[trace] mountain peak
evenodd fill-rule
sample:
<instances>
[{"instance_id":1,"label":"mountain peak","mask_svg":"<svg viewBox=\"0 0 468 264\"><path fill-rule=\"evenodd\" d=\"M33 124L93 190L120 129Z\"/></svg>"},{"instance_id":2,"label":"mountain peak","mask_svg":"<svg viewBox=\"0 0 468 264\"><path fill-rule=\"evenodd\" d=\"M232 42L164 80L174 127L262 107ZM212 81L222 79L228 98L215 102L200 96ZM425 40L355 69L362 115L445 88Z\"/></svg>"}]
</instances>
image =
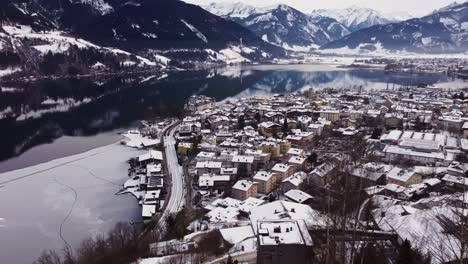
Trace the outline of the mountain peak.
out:
<instances>
[{"instance_id":1,"label":"mountain peak","mask_svg":"<svg viewBox=\"0 0 468 264\"><path fill-rule=\"evenodd\" d=\"M433 14L441 12L449 11L451 9L460 5L462 5L468 2L467 0L463 0L465 1L455 1L441 8L435 10L430 13Z\"/></svg>"},{"instance_id":2,"label":"mountain peak","mask_svg":"<svg viewBox=\"0 0 468 264\"><path fill-rule=\"evenodd\" d=\"M252 6L241 2L213 2L209 4L201 7L213 14L223 17L240 18L244 18L249 16L255 14L267 11L265 8L261 8Z\"/></svg>"},{"instance_id":3,"label":"mountain peak","mask_svg":"<svg viewBox=\"0 0 468 264\"><path fill-rule=\"evenodd\" d=\"M308 51L316 48L330 41L338 39L350 33L348 29L333 18L311 17L292 7L284 4L281 4L263 8L258 8L242 5L242 13L238 8L240 7L233 4L221 3L215 3L204 7L209 11L213 13L236 22L250 30L265 41L288 50L295 51Z\"/></svg>"},{"instance_id":4,"label":"mountain peak","mask_svg":"<svg viewBox=\"0 0 468 264\"><path fill-rule=\"evenodd\" d=\"M376 25L388 24L388 23L401 21L402 19L406 20L407 17L402 18L401 16L393 16L390 14L384 14L377 10L365 7L361 7L356 5L353 5L343 9L324 9L314 10L311 14L311 16L319 16L330 17L335 19L347 27L352 31L356 31L361 29L370 27Z\"/></svg>"}]
</instances>

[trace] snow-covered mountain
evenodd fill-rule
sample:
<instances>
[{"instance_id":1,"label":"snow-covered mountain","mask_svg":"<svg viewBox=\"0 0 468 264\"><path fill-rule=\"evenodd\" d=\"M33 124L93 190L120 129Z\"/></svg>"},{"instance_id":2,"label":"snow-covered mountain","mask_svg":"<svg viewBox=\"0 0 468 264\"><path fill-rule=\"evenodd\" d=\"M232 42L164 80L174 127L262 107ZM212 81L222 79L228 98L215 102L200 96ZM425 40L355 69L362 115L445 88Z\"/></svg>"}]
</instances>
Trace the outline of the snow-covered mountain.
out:
<instances>
[{"instance_id":1,"label":"snow-covered mountain","mask_svg":"<svg viewBox=\"0 0 468 264\"><path fill-rule=\"evenodd\" d=\"M433 14L441 12L446 11L454 7L462 4L467 2L466 0L464 1L455 1L445 6L435 10L430 14Z\"/></svg>"},{"instance_id":2,"label":"snow-covered mountain","mask_svg":"<svg viewBox=\"0 0 468 264\"><path fill-rule=\"evenodd\" d=\"M333 19L321 17L312 18L305 14L287 5L280 5L265 12L252 15L240 20L240 24L254 32L257 36L261 36L263 40L282 47L288 50L299 51L308 51L329 42L340 38L350 32L345 27Z\"/></svg>"},{"instance_id":3,"label":"snow-covered mountain","mask_svg":"<svg viewBox=\"0 0 468 264\"><path fill-rule=\"evenodd\" d=\"M320 16L311 17L287 5L279 5L266 8L259 8L240 3L221 3L217 2L204 7L204 8L213 13L234 21L249 29L264 40L275 45L280 46L288 50L306 52L311 49L315 49L324 44L342 37L350 33L347 28L332 18Z\"/></svg>"},{"instance_id":4,"label":"snow-covered mountain","mask_svg":"<svg viewBox=\"0 0 468 264\"><path fill-rule=\"evenodd\" d=\"M414 18L415 17L411 14L407 12L403 11L394 11L396 12L383 13L384 17L393 22L399 22L407 20Z\"/></svg>"},{"instance_id":5,"label":"snow-covered mountain","mask_svg":"<svg viewBox=\"0 0 468 264\"><path fill-rule=\"evenodd\" d=\"M357 31L341 39L322 46L321 49L338 51L352 50L355 52L371 52L382 49L395 51L428 52L436 53L455 52L466 52L468 49L468 3L453 6L436 13L420 18L411 19L406 21L384 25L379 25Z\"/></svg>"},{"instance_id":6,"label":"snow-covered mountain","mask_svg":"<svg viewBox=\"0 0 468 264\"><path fill-rule=\"evenodd\" d=\"M344 9L322 9L314 10L311 14L311 16L319 16L330 17L335 19L339 22L346 26L349 30L353 32L361 29L370 27L376 25L381 25L390 23L397 22L411 18L411 15L407 14L403 12L395 13L384 14L378 11L373 9L360 7L356 6L351 6Z\"/></svg>"},{"instance_id":7,"label":"snow-covered mountain","mask_svg":"<svg viewBox=\"0 0 468 264\"><path fill-rule=\"evenodd\" d=\"M228 21L210 13L200 7L177 0L73 0L61 1L39 0L6 0L0 6L0 71L5 70L5 73L18 72L18 67L25 72L41 74L66 74L70 71L76 74L85 74L90 72L91 66L118 71L120 66L139 66L166 67L170 60L186 63L211 62L235 63L256 60L263 60L284 55L284 50L264 41L249 30L232 21ZM181 63L175 63L179 67L183 67Z\"/></svg>"},{"instance_id":8,"label":"snow-covered mountain","mask_svg":"<svg viewBox=\"0 0 468 264\"><path fill-rule=\"evenodd\" d=\"M75 3L79 3L90 6L94 10L102 15L104 15L110 13L114 10L112 6L105 0L74 0Z\"/></svg>"},{"instance_id":9,"label":"snow-covered mountain","mask_svg":"<svg viewBox=\"0 0 468 264\"><path fill-rule=\"evenodd\" d=\"M226 18L245 18L252 15L260 13L266 12L271 8L256 7L239 2L214 2L209 4L201 7L213 14Z\"/></svg>"}]
</instances>

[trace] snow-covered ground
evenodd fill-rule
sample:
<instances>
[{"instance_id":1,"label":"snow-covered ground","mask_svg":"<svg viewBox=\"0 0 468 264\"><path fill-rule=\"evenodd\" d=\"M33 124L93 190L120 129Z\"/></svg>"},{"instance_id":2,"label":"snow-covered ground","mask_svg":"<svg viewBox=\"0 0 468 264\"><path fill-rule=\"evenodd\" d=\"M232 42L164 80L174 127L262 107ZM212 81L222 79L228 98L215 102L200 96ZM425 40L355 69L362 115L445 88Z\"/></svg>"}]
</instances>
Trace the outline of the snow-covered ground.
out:
<instances>
[{"instance_id":1,"label":"snow-covered ground","mask_svg":"<svg viewBox=\"0 0 468 264\"><path fill-rule=\"evenodd\" d=\"M125 145L135 148L141 148L145 146L149 146L156 145L160 143L161 143L159 139L153 139L146 137L143 135L137 130L134 130L130 131L126 132L128 133L121 134L127 139L125 140L124 141Z\"/></svg>"},{"instance_id":2,"label":"snow-covered ground","mask_svg":"<svg viewBox=\"0 0 468 264\"><path fill-rule=\"evenodd\" d=\"M446 219L451 221L458 222L459 218L455 212L463 213L461 209L452 206L448 201L456 199L455 196L446 195L441 197L427 198L414 203L407 203L382 196L375 196L371 201L378 207L372 210L372 214L380 228L386 231L395 231L403 239L408 239L414 247L418 248L423 254L430 254L432 258L432 263L444 263L448 261L456 260L460 253L460 241L454 236L446 232L441 223L441 219Z\"/></svg>"},{"instance_id":3,"label":"snow-covered ground","mask_svg":"<svg viewBox=\"0 0 468 264\"><path fill-rule=\"evenodd\" d=\"M138 155L143 152L118 144L112 144L76 155L51 161L22 169L0 174L0 219L0 263L30 263L39 256L42 250L46 248L61 248L65 242L75 247L84 238L106 232L120 221L140 220L139 209L133 198L129 195L118 196L114 195L121 187L127 178L127 160ZM22 249L21 254L17 254L18 247Z\"/></svg>"},{"instance_id":4,"label":"snow-covered ground","mask_svg":"<svg viewBox=\"0 0 468 264\"><path fill-rule=\"evenodd\" d=\"M0 69L0 78L6 76L10 75L19 71L21 71L21 68L16 67L12 68Z\"/></svg>"},{"instance_id":5,"label":"snow-covered ground","mask_svg":"<svg viewBox=\"0 0 468 264\"><path fill-rule=\"evenodd\" d=\"M468 59L468 53L442 53L438 54L426 53L417 53L405 51L394 51L386 49L381 43L370 43L366 44L361 44L355 48L345 47L333 49L319 49L315 51L318 54L325 56L340 56L363 57L361 56L370 57L383 57L393 59L411 58L420 59L438 59L436 58L445 59ZM369 46L373 46L376 50L370 51L367 49Z\"/></svg>"},{"instance_id":6,"label":"snow-covered ground","mask_svg":"<svg viewBox=\"0 0 468 264\"><path fill-rule=\"evenodd\" d=\"M65 32L59 31L36 32L29 26L23 25L11 26L5 25L1 28L13 39L24 39L41 41L42 43L32 47L42 54L45 54L49 52L56 53L63 53L69 50L71 46L75 46L80 49L96 49L105 52L130 56L133 54L116 48L101 47L83 39L68 36ZM153 56L154 61L140 56L135 56L139 64L133 62L139 66L153 66L160 65L164 68L170 60L163 56L157 54ZM0 70L0 77L2 76L2 72Z\"/></svg>"}]
</instances>

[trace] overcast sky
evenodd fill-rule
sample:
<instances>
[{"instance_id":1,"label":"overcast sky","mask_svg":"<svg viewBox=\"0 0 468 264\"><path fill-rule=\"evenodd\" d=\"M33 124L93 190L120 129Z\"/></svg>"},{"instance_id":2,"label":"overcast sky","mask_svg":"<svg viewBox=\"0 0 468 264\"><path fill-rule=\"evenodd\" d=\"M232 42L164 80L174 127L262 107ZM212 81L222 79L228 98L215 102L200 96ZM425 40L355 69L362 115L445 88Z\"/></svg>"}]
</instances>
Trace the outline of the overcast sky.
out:
<instances>
[{"instance_id":1,"label":"overcast sky","mask_svg":"<svg viewBox=\"0 0 468 264\"><path fill-rule=\"evenodd\" d=\"M454 2L454 0L234 0L184 0L184 1L199 5L206 4L213 2L220 2L227 1L231 2L240 1L250 5L263 6L268 6L283 3L294 7L304 12L309 12L315 9L330 8L343 8L351 5L355 5L372 8L384 12L398 12L405 11L416 16L423 16L434 10Z\"/></svg>"}]
</instances>

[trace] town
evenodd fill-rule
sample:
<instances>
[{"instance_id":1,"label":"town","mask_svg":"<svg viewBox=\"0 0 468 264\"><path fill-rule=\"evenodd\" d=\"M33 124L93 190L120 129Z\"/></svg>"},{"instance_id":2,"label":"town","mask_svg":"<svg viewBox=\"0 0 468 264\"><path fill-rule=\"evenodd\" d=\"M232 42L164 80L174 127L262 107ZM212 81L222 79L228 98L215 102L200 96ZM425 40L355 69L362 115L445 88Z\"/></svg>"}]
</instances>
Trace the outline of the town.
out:
<instances>
[{"instance_id":1,"label":"town","mask_svg":"<svg viewBox=\"0 0 468 264\"><path fill-rule=\"evenodd\" d=\"M343 263L350 259L382 263L400 263L407 258L416 259L422 263L452 263L466 257L467 200L465 195L468 184L468 118L464 117L468 107L463 91L444 90L439 88L400 88L370 91L323 89L285 95L234 99L220 102L206 96L192 96L185 105L186 114L182 119L145 122L144 128L126 133L125 145L144 149L148 152L130 161L129 178L121 192L131 192L142 206L142 216L145 222L157 221L148 261L161 259L195 263L290 263Z\"/></svg>"}]
</instances>

